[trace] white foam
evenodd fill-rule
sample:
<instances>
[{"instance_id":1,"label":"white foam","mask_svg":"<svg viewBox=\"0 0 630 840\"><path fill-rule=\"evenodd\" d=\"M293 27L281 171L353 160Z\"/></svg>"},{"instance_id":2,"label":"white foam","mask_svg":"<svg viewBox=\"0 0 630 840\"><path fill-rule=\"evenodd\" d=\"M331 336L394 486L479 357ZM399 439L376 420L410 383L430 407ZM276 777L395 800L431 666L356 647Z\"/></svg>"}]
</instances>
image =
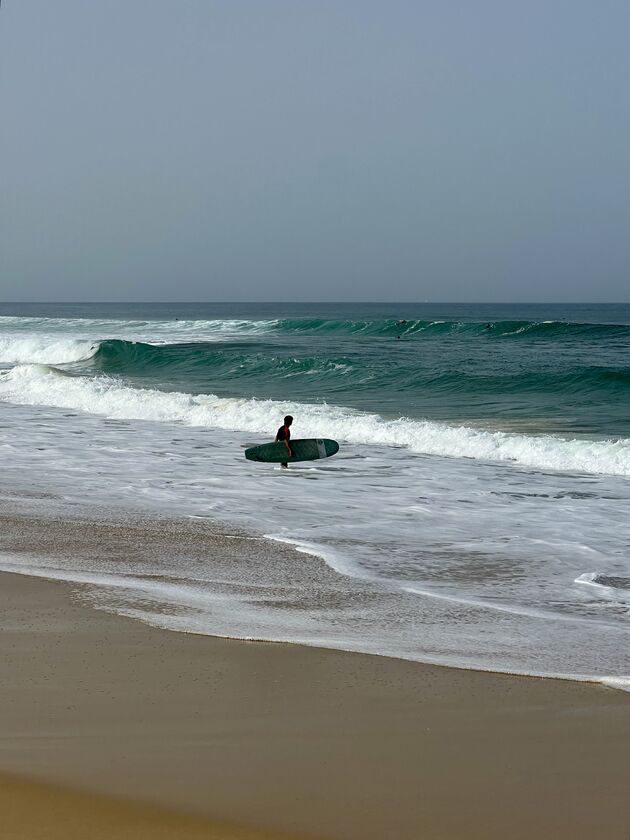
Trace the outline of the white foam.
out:
<instances>
[{"instance_id":1,"label":"white foam","mask_svg":"<svg viewBox=\"0 0 630 840\"><path fill-rule=\"evenodd\" d=\"M331 626L327 635L321 635L322 628L310 617L301 616L299 629L289 619L284 623L285 611L277 611L274 621L262 616L255 605L248 604L246 596L238 597L232 592L229 596L209 588L205 579L178 580L173 582L151 577L100 572L86 572L73 568L59 568L44 558L16 557L0 553L0 570L26 576L66 582L88 588L90 602L97 609L136 619L153 626L173 631L257 641L286 642L400 658L408 660L471 669L470 662L456 657L432 654L422 650L413 651L394 648L389 652L375 644L369 633L339 637ZM497 663L493 666L478 664L473 670L601 684L613 689L630 692L630 676L589 674L510 667ZM318 547L303 544L297 548L304 553L323 556ZM246 626L258 628L255 634L243 631ZM166 612L161 608L165 603L170 606Z\"/></svg>"},{"instance_id":2,"label":"white foam","mask_svg":"<svg viewBox=\"0 0 630 840\"><path fill-rule=\"evenodd\" d=\"M53 406L74 409L118 419L134 419L266 434L269 429L269 418L289 413L300 417L300 432L302 437L332 437L352 443L404 447L418 454L474 459L487 462L509 462L534 469L607 475L630 476L630 439L609 440L567 439L549 435L531 436L403 418L390 421L377 415L338 406L237 398L221 398L213 394L201 395L132 388L108 377L60 377L56 368L36 365L22 365L3 373L0 379L0 399L20 404Z\"/></svg>"},{"instance_id":3,"label":"white foam","mask_svg":"<svg viewBox=\"0 0 630 840\"><path fill-rule=\"evenodd\" d=\"M346 558L339 552L332 549L297 539L278 535L279 534L265 534L264 538L293 546L297 552L320 558L331 568L346 577L355 577L363 579L368 579L377 580L377 576L368 574L363 570L359 571L357 565Z\"/></svg>"},{"instance_id":4,"label":"white foam","mask_svg":"<svg viewBox=\"0 0 630 840\"><path fill-rule=\"evenodd\" d=\"M71 363L88 359L98 351L98 343L88 339L62 338L54 336L23 337L19 335L0 337L0 363L9 364L31 363L54 364Z\"/></svg>"},{"instance_id":5,"label":"white foam","mask_svg":"<svg viewBox=\"0 0 630 840\"><path fill-rule=\"evenodd\" d=\"M630 692L630 677L623 677L606 676L602 677L597 677L593 680L611 688L628 692Z\"/></svg>"},{"instance_id":6,"label":"white foam","mask_svg":"<svg viewBox=\"0 0 630 840\"><path fill-rule=\"evenodd\" d=\"M103 340L116 339L159 345L180 342L209 342L256 335L273 330L278 320L263 320L255 321L240 319L145 321L132 321L107 319L20 318L11 316L0 316L0 365L25 364L63 365L87 360L94 356Z\"/></svg>"},{"instance_id":7,"label":"white foam","mask_svg":"<svg viewBox=\"0 0 630 840\"><path fill-rule=\"evenodd\" d=\"M610 588L603 586L596 582L596 578L598 577L598 573L585 573L582 574L574 580L574 583L581 585L588 586L592 587L601 591L608 591Z\"/></svg>"},{"instance_id":8,"label":"white foam","mask_svg":"<svg viewBox=\"0 0 630 840\"><path fill-rule=\"evenodd\" d=\"M0 328L4 334L2 341L6 341L9 349L14 343L20 350L20 354L7 357L5 361L26 363L33 362L58 364L75 360L73 352L67 358L58 352L65 347L69 350L74 341L89 341L93 343L107 339L119 339L157 344L172 343L180 341L215 341L261 334L274 329L279 324L278 320L216 319L208 320L160 320L153 321L100 319L25 318L0 316ZM47 348L53 351L52 355L46 355Z\"/></svg>"},{"instance_id":9,"label":"white foam","mask_svg":"<svg viewBox=\"0 0 630 840\"><path fill-rule=\"evenodd\" d=\"M602 583L602 579L611 580L610 576L603 575L602 573L584 573L577 577L573 582L577 584L588 587L596 595L601 598L611 601L616 602L621 605L627 606L630 601L630 588L622 588L606 583Z\"/></svg>"}]
</instances>

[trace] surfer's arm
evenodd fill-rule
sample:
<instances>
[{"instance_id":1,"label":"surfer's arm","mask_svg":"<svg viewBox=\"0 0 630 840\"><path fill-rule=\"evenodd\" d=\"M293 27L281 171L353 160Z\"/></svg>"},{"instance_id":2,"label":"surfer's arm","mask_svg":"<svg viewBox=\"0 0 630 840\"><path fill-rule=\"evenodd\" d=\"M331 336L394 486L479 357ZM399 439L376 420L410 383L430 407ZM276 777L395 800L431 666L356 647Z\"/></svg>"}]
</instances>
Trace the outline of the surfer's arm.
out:
<instances>
[{"instance_id":1,"label":"surfer's arm","mask_svg":"<svg viewBox=\"0 0 630 840\"><path fill-rule=\"evenodd\" d=\"M290 455L293 455L293 452L287 439L280 438L279 435L276 435L275 442L283 442L288 450Z\"/></svg>"},{"instance_id":2,"label":"surfer's arm","mask_svg":"<svg viewBox=\"0 0 630 840\"><path fill-rule=\"evenodd\" d=\"M293 451L290 444L289 439L285 436L281 436L281 432L283 432L283 429L280 429L276 435L275 442L283 442L288 451L290 456L293 456Z\"/></svg>"}]
</instances>

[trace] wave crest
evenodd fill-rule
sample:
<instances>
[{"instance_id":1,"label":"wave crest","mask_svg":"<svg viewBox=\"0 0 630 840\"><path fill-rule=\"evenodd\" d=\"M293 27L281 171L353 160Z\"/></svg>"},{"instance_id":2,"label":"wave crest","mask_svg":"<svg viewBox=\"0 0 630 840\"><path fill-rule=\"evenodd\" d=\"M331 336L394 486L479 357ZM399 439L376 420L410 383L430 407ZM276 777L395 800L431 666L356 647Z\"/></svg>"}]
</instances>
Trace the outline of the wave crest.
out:
<instances>
[{"instance_id":1,"label":"wave crest","mask_svg":"<svg viewBox=\"0 0 630 840\"><path fill-rule=\"evenodd\" d=\"M55 368L36 366L19 366L5 373L0 380L0 399L20 404L53 406L74 409L118 419L131 419L215 428L268 435L273 431L275 420L288 412L299 418L299 436L336 438L350 443L407 448L415 454L474 459L489 462L509 462L529 468L596 474L630 476L630 439L608 440L566 439L548 435L530 436L499 431L488 431L430 421L407 419L387 420L378 415L330 405L240 398L224 398L211 394L198 395L133 388L107 376L92 377L60 376Z\"/></svg>"},{"instance_id":2,"label":"wave crest","mask_svg":"<svg viewBox=\"0 0 630 840\"><path fill-rule=\"evenodd\" d=\"M61 338L53 336L29 337L12 336L8 337L0 337L0 363L11 364L37 363L42 364L65 364L88 360L98 352L99 343L86 339Z\"/></svg>"}]
</instances>

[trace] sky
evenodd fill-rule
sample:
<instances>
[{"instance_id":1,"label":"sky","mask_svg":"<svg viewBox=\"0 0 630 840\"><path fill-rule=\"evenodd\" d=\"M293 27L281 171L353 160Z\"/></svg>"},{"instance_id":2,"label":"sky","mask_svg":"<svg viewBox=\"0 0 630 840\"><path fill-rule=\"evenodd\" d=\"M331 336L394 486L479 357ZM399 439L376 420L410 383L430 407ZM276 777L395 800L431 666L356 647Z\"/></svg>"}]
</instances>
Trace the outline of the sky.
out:
<instances>
[{"instance_id":1,"label":"sky","mask_svg":"<svg viewBox=\"0 0 630 840\"><path fill-rule=\"evenodd\" d=\"M3 0L0 10L0 301L630 301L630 94L630 3L613 0L473 0L70 0Z\"/></svg>"}]
</instances>

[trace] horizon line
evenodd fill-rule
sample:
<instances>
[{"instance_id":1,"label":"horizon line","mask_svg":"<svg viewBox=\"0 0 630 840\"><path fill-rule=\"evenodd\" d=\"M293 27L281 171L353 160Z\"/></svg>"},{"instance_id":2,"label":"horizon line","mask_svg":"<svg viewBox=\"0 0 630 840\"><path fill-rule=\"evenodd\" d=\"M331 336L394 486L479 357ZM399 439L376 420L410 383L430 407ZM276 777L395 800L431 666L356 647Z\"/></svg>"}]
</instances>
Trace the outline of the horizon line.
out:
<instances>
[{"instance_id":1,"label":"horizon line","mask_svg":"<svg viewBox=\"0 0 630 840\"><path fill-rule=\"evenodd\" d=\"M221 305L276 304L295 305L305 305L313 304L342 305L372 304L377 305L404 305L408 304L421 305L548 305L552 306L567 305L630 305L630 301L608 300L603 301L581 300L558 301L512 300L397 300L393 301L381 300L244 300L240 301L232 300L182 300L89 300L1 300L0 305L61 305L66 304L77 305Z\"/></svg>"}]
</instances>

